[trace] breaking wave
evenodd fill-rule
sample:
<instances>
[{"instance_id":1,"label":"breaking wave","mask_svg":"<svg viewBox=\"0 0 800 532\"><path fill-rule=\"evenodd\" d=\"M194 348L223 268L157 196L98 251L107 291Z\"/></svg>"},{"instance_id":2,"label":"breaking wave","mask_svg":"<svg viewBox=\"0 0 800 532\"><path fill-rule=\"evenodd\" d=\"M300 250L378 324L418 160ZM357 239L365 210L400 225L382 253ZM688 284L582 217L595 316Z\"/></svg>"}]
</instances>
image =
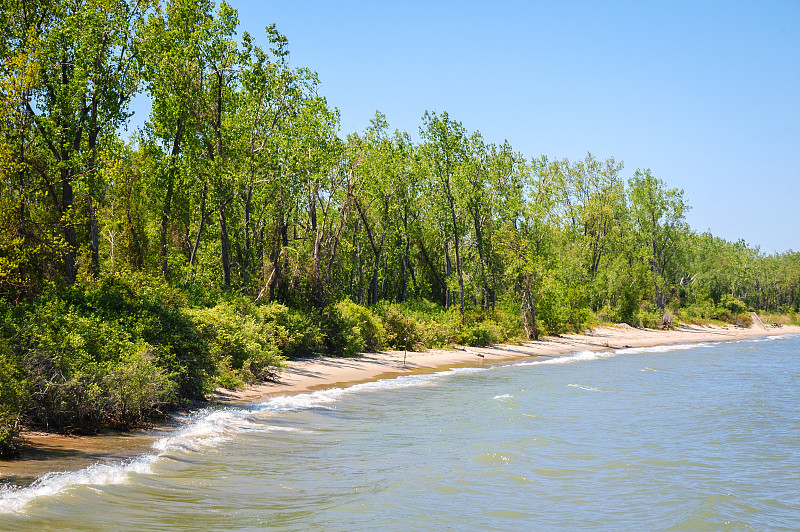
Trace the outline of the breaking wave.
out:
<instances>
[{"instance_id":1,"label":"breaking wave","mask_svg":"<svg viewBox=\"0 0 800 532\"><path fill-rule=\"evenodd\" d=\"M196 452L209 447L215 447L230 441L239 433L257 431L263 432L297 430L289 428L265 424L262 418L285 412L312 409L329 409L329 405L348 395L373 391L386 390L428 385L447 376L485 371L489 368L456 368L446 371L428 374L404 376L359 384L344 388L333 388L295 395L277 396L265 401L248 405L219 408L204 408L183 416L175 415L176 419L182 421L184 426L171 434L158 439L152 445L153 452L129 460L102 464L98 463L76 471L47 473L26 487L0 486L0 513L18 513L37 498L56 495L77 486L99 486L125 483L132 473L141 474L153 474L149 466L159 458L175 451Z\"/></svg>"}]
</instances>

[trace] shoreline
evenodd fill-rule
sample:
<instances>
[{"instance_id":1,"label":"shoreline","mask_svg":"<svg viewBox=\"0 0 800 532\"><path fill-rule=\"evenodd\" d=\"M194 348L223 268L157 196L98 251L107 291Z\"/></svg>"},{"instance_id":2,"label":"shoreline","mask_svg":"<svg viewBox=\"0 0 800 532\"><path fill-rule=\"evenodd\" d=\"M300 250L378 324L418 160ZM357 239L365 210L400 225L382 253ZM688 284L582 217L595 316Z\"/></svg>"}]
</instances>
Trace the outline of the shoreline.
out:
<instances>
[{"instance_id":1,"label":"shoreline","mask_svg":"<svg viewBox=\"0 0 800 532\"><path fill-rule=\"evenodd\" d=\"M276 396L296 394L413 374L438 372L457 367L504 364L531 358L561 356L577 352L649 347L688 343L713 342L800 333L800 327L787 325L777 328L755 325L747 329L730 326L700 325L683 325L671 330L638 329L624 324L600 327L580 334L573 333L515 345L505 344L488 347L457 347L451 350L436 349L423 352L386 351L349 358L323 357L290 360L277 381L257 384L238 391L218 390L208 403L209 407L247 404ZM122 461L151 451L155 441L183 425L178 422L169 422L150 428L124 432L105 432L89 436L72 436L35 432L24 432L25 447L21 458L0 461L0 484L27 485L48 472L78 470L95 463L110 463Z\"/></svg>"},{"instance_id":2,"label":"shoreline","mask_svg":"<svg viewBox=\"0 0 800 532\"><path fill-rule=\"evenodd\" d=\"M624 324L599 327L579 334L573 333L517 344L503 344L487 347L457 347L451 350L434 349L423 352L388 351L377 353L366 353L358 357L348 358L324 357L291 360L277 381L257 384L238 391L218 390L212 402L229 405L253 402L277 395L301 393L325 388L346 386L400 375L440 371L455 367L504 363L532 357L553 357L581 351L650 347L683 343L724 341L756 337L789 334L800 334L800 326L784 326L777 328L753 326L747 329L731 326L701 325L683 325L672 330L640 329Z\"/></svg>"}]
</instances>

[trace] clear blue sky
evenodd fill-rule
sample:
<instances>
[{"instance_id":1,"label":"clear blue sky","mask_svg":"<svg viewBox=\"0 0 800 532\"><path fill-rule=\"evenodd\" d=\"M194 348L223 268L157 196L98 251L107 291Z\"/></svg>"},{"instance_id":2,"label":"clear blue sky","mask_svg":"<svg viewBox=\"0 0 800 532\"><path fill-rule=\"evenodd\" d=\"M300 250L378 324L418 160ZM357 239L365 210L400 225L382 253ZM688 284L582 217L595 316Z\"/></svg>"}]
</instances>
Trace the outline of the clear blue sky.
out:
<instances>
[{"instance_id":1,"label":"clear blue sky","mask_svg":"<svg viewBox=\"0 0 800 532\"><path fill-rule=\"evenodd\" d=\"M433 1L282 1L229 0L239 11L242 29L263 40L263 28L272 22L288 37L292 63L319 72L322 94L341 111L342 134L364 130L377 109L385 114L391 126L416 135L424 110L446 112L493 143L507 140L524 155L576 160L589 152L600 158L613 156L625 163L626 178L638 168L649 168L672 187L682 188L692 209L687 217L693 228L732 240L744 239L766 252L800 250L800 0L704 1Z\"/></svg>"}]
</instances>

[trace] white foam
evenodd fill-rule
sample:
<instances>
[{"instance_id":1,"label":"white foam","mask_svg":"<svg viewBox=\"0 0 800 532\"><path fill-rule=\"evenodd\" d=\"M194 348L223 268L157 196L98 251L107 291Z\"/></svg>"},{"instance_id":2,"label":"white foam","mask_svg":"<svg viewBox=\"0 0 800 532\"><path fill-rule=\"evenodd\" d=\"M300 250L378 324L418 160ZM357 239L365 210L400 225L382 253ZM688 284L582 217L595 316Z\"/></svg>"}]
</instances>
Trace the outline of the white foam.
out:
<instances>
[{"instance_id":1,"label":"white foam","mask_svg":"<svg viewBox=\"0 0 800 532\"><path fill-rule=\"evenodd\" d=\"M234 433L251 429L256 426L248 418L249 413L245 410L238 408L225 408L223 409L203 409L191 414L186 425L173 434L159 439L153 444L153 448L162 453L168 451L181 449L182 450L197 451L205 447L212 447L229 440Z\"/></svg>"},{"instance_id":2,"label":"white foam","mask_svg":"<svg viewBox=\"0 0 800 532\"><path fill-rule=\"evenodd\" d=\"M426 385L448 375L485 371L489 368L457 368L447 371L423 375L411 375L360 384L345 388L334 388L290 396L281 396L245 407L207 408L196 411L187 416L174 416L185 421L185 425L170 435L160 438L153 443L154 453L141 456L129 461L106 464L94 464L78 471L47 473L25 488L0 486L0 513L18 513L38 497L54 495L76 486L118 484L126 482L130 473L151 474L150 464L170 451L196 451L220 445L232 439L237 433L255 431L265 432L276 431L294 431L299 429L258 423L258 418L277 413L316 408L326 408L346 395L363 392L394 389Z\"/></svg>"},{"instance_id":3,"label":"white foam","mask_svg":"<svg viewBox=\"0 0 800 532\"><path fill-rule=\"evenodd\" d=\"M624 348L615 350L616 353L621 354L659 353L693 349L705 347L713 347L715 344L699 342L700 343L687 343L681 344L661 345L648 347Z\"/></svg>"},{"instance_id":4,"label":"white foam","mask_svg":"<svg viewBox=\"0 0 800 532\"><path fill-rule=\"evenodd\" d=\"M513 396L509 394L501 394L503 395L498 395L493 397L493 399L497 400L501 400L508 399L512 398Z\"/></svg>"},{"instance_id":5,"label":"white foam","mask_svg":"<svg viewBox=\"0 0 800 532\"><path fill-rule=\"evenodd\" d=\"M613 357L617 356L618 352L616 351L581 351L572 354L539 360L518 363L518 365L524 366L531 365L569 364Z\"/></svg>"},{"instance_id":6,"label":"white foam","mask_svg":"<svg viewBox=\"0 0 800 532\"><path fill-rule=\"evenodd\" d=\"M309 409L327 408L328 404L336 402L344 396L363 392L387 390L427 385L448 375L487 371L490 368L455 368L447 371L429 374L409 375L358 384L345 388L333 388L312 392L286 396L278 396L264 402L253 404L255 410L276 413Z\"/></svg>"},{"instance_id":7,"label":"white foam","mask_svg":"<svg viewBox=\"0 0 800 532\"><path fill-rule=\"evenodd\" d=\"M150 465L155 459L156 455L145 455L127 463L95 464L81 470L70 472L53 472L45 474L26 488L0 487L0 513L17 513L38 497L55 495L68 488L83 485L100 485L119 484L125 482L131 473L146 474L151 473Z\"/></svg>"},{"instance_id":8,"label":"white foam","mask_svg":"<svg viewBox=\"0 0 800 532\"><path fill-rule=\"evenodd\" d=\"M751 342L765 342L793 338L799 336L796 334L778 334L776 335L768 336L757 338L750 339Z\"/></svg>"},{"instance_id":9,"label":"white foam","mask_svg":"<svg viewBox=\"0 0 800 532\"><path fill-rule=\"evenodd\" d=\"M580 389L586 391L603 391L599 388L587 386L584 386L577 384L568 384L568 387L572 387Z\"/></svg>"}]
</instances>

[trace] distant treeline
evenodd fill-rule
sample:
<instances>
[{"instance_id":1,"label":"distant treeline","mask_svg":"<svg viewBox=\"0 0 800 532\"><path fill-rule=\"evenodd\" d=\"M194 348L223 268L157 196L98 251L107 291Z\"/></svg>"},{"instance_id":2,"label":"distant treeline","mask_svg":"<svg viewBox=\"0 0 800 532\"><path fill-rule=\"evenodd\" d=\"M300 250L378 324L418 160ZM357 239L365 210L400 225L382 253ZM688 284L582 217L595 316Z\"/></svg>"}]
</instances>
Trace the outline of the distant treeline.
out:
<instances>
[{"instance_id":1,"label":"distant treeline","mask_svg":"<svg viewBox=\"0 0 800 532\"><path fill-rule=\"evenodd\" d=\"M402 348L534 338L605 321L651 326L669 325L672 319L746 321L746 309L797 312L800 305L800 252L764 256L757 247L693 232L686 223L684 194L643 169L624 177L622 163L589 155L579 161L526 158L507 143L492 144L445 113L424 113L418 140L390 128L379 112L363 133L340 138L338 113L319 93L316 73L290 65L287 39L272 26L266 28L267 50L246 33L237 40L238 15L230 5L197 0L46 2L9 0L0 11L0 311L0 452L13 449L21 422L66 431L133 425L220 385L234 387L248 380L271 378L285 356L316 353L351 354L365 349ZM136 95L149 97L153 108L144 128L129 139L120 133L131 117L127 106Z\"/></svg>"}]
</instances>

